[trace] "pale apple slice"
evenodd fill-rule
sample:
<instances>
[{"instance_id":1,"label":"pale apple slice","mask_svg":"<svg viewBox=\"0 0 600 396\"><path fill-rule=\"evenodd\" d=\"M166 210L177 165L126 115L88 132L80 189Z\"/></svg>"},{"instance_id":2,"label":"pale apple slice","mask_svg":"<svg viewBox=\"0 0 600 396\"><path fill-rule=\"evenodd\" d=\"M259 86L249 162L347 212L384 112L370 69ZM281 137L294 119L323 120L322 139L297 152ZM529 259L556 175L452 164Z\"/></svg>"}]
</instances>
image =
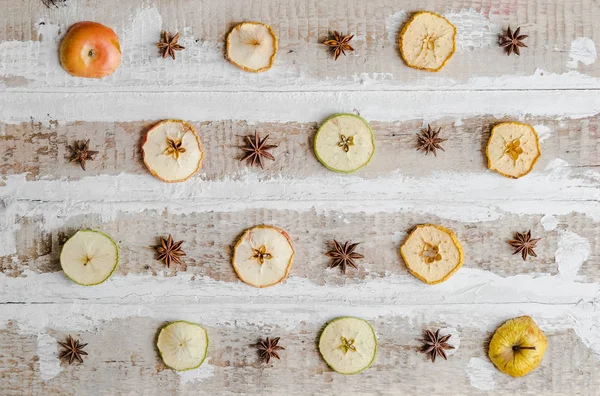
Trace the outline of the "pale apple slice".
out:
<instances>
[{"instance_id":1,"label":"pale apple slice","mask_svg":"<svg viewBox=\"0 0 600 396\"><path fill-rule=\"evenodd\" d=\"M259 22L244 22L235 26L227 36L227 41L226 56L234 65L246 71L257 73L269 70L274 62L278 47L278 43L277 38L270 26Z\"/></svg>"},{"instance_id":2,"label":"pale apple slice","mask_svg":"<svg viewBox=\"0 0 600 396\"><path fill-rule=\"evenodd\" d=\"M341 317L330 321L321 334L319 341L319 350L326 363L334 370L339 373L347 375L359 373L371 366L375 358L377 350L377 339L374 331L371 325L363 319L351 317Z\"/></svg>"},{"instance_id":3,"label":"pale apple slice","mask_svg":"<svg viewBox=\"0 0 600 396\"><path fill-rule=\"evenodd\" d=\"M464 259L464 254L460 242L454 233L450 230L438 225L427 224L417 226L410 234L400 249L402 257L410 273L427 284L437 284L443 282L451 277L462 266Z\"/></svg>"},{"instance_id":4,"label":"pale apple slice","mask_svg":"<svg viewBox=\"0 0 600 396\"><path fill-rule=\"evenodd\" d=\"M204 154L199 137L191 124L180 120L166 120L160 122L148 131L142 144L143 160L152 175L163 181L171 183L186 181L199 171L201 167Z\"/></svg>"},{"instance_id":5,"label":"pale apple slice","mask_svg":"<svg viewBox=\"0 0 600 396\"><path fill-rule=\"evenodd\" d=\"M241 280L248 284L259 288L272 286L281 282L286 278L292 266L294 251L289 235L283 230L272 226L260 225L245 231L235 246L232 262L233 268Z\"/></svg>"},{"instance_id":6,"label":"pale apple slice","mask_svg":"<svg viewBox=\"0 0 600 396\"><path fill-rule=\"evenodd\" d=\"M345 173L353 172L368 164L374 154L375 148L374 134L366 120L354 114L337 114L327 119L320 127L314 139L314 147L315 153L319 161L327 168L333 171Z\"/></svg>"},{"instance_id":7,"label":"pale apple slice","mask_svg":"<svg viewBox=\"0 0 600 396\"><path fill-rule=\"evenodd\" d=\"M158 336L157 343L157 348L164 363L170 368L179 371L191 370L199 367L204 361L207 355L209 341L208 334L202 326L194 323L183 321L177 321L168 324L162 328Z\"/></svg>"},{"instance_id":8,"label":"pale apple slice","mask_svg":"<svg viewBox=\"0 0 600 396\"><path fill-rule=\"evenodd\" d=\"M417 69L436 72L442 69L455 52L456 46L456 27L445 18L434 13L428 12L418 12L406 23L401 32L399 38L399 46L402 57L408 66Z\"/></svg>"},{"instance_id":9,"label":"pale apple slice","mask_svg":"<svg viewBox=\"0 0 600 396\"><path fill-rule=\"evenodd\" d=\"M119 254L117 245L111 237L104 233L92 230L80 230L71 237L67 241L63 246L60 257L61 266L66 276L78 284L86 286L91 286L103 283L113 273L117 266L119 258Z\"/></svg>"},{"instance_id":10,"label":"pale apple slice","mask_svg":"<svg viewBox=\"0 0 600 396\"><path fill-rule=\"evenodd\" d=\"M505 122L497 125L493 128L486 149L486 154L488 158L488 168L508 178L519 178L529 173L533 168L541 154L539 142L539 138L534 128L530 125L518 122Z\"/></svg>"}]
</instances>

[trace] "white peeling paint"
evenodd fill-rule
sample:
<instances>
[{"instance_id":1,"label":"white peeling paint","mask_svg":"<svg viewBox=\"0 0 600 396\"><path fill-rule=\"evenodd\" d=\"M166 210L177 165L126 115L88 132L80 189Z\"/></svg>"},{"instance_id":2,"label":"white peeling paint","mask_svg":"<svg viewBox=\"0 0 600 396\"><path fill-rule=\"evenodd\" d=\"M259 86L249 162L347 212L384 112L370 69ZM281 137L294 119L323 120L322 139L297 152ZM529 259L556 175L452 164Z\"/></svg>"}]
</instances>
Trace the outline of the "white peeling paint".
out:
<instances>
[{"instance_id":1,"label":"white peeling paint","mask_svg":"<svg viewBox=\"0 0 600 396\"><path fill-rule=\"evenodd\" d=\"M543 228L547 231L551 231L556 229L558 225L558 220L555 216L546 214L542 217L541 222Z\"/></svg>"},{"instance_id":2,"label":"white peeling paint","mask_svg":"<svg viewBox=\"0 0 600 396\"><path fill-rule=\"evenodd\" d=\"M402 24L408 20L407 16L407 12L403 10L399 10L394 13L387 18L385 24L388 35L388 39L389 43L393 45L397 45Z\"/></svg>"},{"instance_id":3,"label":"white peeling paint","mask_svg":"<svg viewBox=\"0 0 600 396\"><path fill-rule=\"evenodd\" d=\"M181 371L177 371L179 378L180 384L187 384L193 382L200 382L213 376L214 376L215 367L205 361L199 368L192 370Z\"/></svg>"},{"instance_id":4,"label":"white peeling paint","mask_svg":"<svg viewBox=\"0 0 600 396\"><path fill-rule=\"evenodd\" d=\"M496 369L491 362L480 358L472 357L467 365L466 372L469 378L471 385L472 386L480 390L486 391L493 390L496 384L494 378L496 374Z\"/></svg>"},{"instance_id":5,"label":"white peeling paint","mask_svg":"<svg viewBox=\"0 0 600 396\"><path fill-rule=\"evenodd\" d=\"M37 355L39 359L38 363L39 363L40 376L44 381L48 381L58 375L62 370L58 356L58 345L56 339L48 334L44 333L37 334Z\"/></svg>"},{"instance_id":6,"label":"white peeling paint","mask_svg":"<svg viewBox=\"0 0 600 396\"><path fill-rule=\"evenodd\" d=\"M579 269L589 256L590 250L590 244L588 240L570 231L562 231L559 233L558 246L555 256L558 267L559 276L569 279L575 278Z\"/></svg>"},{"instance_id":7,"label":"white peeling paint","mask_svg":"<svg viewBox=\"0 0 600 396\"><path fill-rule=\"evenodd\" d=\"M569 58L566 64L568 68L576 69L579 62L585 65L590 65L594 63L597 59L597 53L596 46L593 40L589 38L585 37L579 37L572 41L569 52Z\"/></svg>"},{"instance_id":8,"label":"white peeling paint","mask_svg":"<svg viewBox=\"0 0 600 396\"><path fill-rule=\"evenodd\" d=\"M458 12L450 12L443 15L457 27L457 47L458 51L473 51L482 48L488 48L497 42L500 31L500 27L491 23L485 15L473 9L463 9Z\"/></svg>"},{"instance_id":9,"label":"white peeling paint","mask_svg":"<svg viewBox=\"0 0 600 396\"><path fill-rule=\"evenodd\" d=\"M538 135L539 139L540 142L544 142L547 139L553 135L553 133L552 129L544 125L539 124L533 126Z\"/></svg>"}]
</instances>

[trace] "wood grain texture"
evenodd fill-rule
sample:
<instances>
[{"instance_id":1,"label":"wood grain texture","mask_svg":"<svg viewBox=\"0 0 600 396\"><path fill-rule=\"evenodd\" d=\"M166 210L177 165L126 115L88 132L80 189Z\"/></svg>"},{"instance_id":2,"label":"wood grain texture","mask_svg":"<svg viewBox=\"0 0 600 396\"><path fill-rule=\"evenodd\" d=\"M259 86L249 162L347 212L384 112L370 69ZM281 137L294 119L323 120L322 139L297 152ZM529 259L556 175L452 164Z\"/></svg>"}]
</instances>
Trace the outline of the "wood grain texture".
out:
<instances>
[{"instance_id":1,"label":"wood grain texture","mask_svg":"<svg viewBox=\"0 0 600 396\"><path fill-rule=\"evenodd\" d=\"M330 395L486 395L595 395L600 385L599 295L600 145L600 64L590 51L600 40L600 5L595 0L401 0L247 0L69 0L67 7L45 8L39 0L0 1L0 183L0 395ZM144 133L163 117L185 118L196 126L207 155L201 172L186 183L171 186L151 177L142 162L140 144ZM257 290L239 281L231 267L231 249L243 229L265 223L283 227L291 236L297 254L289 278L275 287ZM311 146L318 124L332 113L354 111L369 119L376 135L377 150L371 164L353 175L336 175L318 163ZM112 27L120 36L124 62L114 75L102 80L75 79L61 70L55 51L68 26L80 20L94 20ZM438 223L454 230L465 249L465 265L447 283L427 286L408 273L397 250L415 224ZM406 68L397 50L397 32L413 12L424 9L446 15L459 29L457 52L441 73L428 73ZM375 365L358 376L341 376L328 369L316 347L320 331L329 320L342 315L357 315L373 323L380 345ZM549 338L549 348L539 369L518 380L499 373L487 358L487 345L494 329L509 318L531 314ZM82 228L101 229L116 238L122 253L117 272L104 285L88 288L72 284L60 270L59 253L66 239ZM532 123L540 131L542 155L533 172L521 180L508 180L486 169L485 146L492 126L507 119ZM269 72L257 75L242 72L224 60L224 37L235 23L255 19L272 25L281 42L275 66ZM209 357L201 368L181 375L164 367L154 346L158 329L166 322L181 319L199 322L209 331ZM448 328L461 346L448 360L431 364L418 350L424 329ZM256 131L271 138L276 159L261 170L240 162L244 138ZM327 269L332 239L360 242L358 270ZM505 27L521 25L529 37L521 57L507 57L496 44L497 36ZM59 363L56 343L70 334L81 338L90 354L82 366ZM167 234L184 241L185 265L166 268L152 248ZM426 156L416 150L416 134L429 123L442 129L445 151ZM183 50L174 61L159 59L155 44L162 29L182 33ZM322 42L332 30L353 34L356 51L335 61ZM529 230L538 238L537 257L522 261L507 243L515 231ZM251 345L266 336L282 336L282 359L264 366ZM98 155L85 172L69 161L68 145L87 138Z\"/></svg>"}]
</instances>

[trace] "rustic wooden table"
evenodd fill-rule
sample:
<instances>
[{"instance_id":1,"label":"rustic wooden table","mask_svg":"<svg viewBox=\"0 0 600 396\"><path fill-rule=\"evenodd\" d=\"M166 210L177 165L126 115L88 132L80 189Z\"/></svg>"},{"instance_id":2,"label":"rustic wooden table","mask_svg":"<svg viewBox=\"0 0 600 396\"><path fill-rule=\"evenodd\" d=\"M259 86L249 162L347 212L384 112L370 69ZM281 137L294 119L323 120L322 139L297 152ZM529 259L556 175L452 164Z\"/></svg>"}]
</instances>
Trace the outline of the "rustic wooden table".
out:
<instances>
[{"instance_id":1,"label":"rustic wooden table","mask_svg":"<svg viewBox=\"0 0 600 396\"><path fill-rule=\"evenodd\" d=\"M600 4L594 0L245 0L69 0L63 8L45 8L39 0L0 0L0 239L0 395L188 395L279 394L290 395L514 395L593 395L600 389L599 267L600 219L600 72L596 44L600 42ZM296 249L296 261L287 282L269 289L257 290L239 281L230 265L231 247L241 230L260 223L274 224L289 231ZM207 156L200 174L185 183L169 185L151 177L141 161L140 139L152 124L167 117L185 119L196 125ZM376 135L377 153L369 166L353 175L336 175L318 164L311 147L317 125L333 113L356 111L370 121ZM98 81L73 78L60 68L56 45L71 23L92 19L114 28L122 43L123 63L115 75ZM445 284L428 286L409 275L397 251L409 229L427 221L453 228L465 247L465 266ZM423 9L443 14L458 27L457 53L441 73L410 70L401 60L396 43L399 28L412 12ZM362 374L348 377L331 372L315 348L320 329L329 319L342 315L360 316L372 322L381 346L374 365ZM487 344L494 329L507 318L529 313L548 335L549 347L541 366L528 376L515 380L497 371L487 357ZM61 271L58 257L63 241L80 228L101 229L117 238L123 256L115 275L103 285L87 288L71 283ZM502 120L519 120L534 125L540 134L542 155L532 174L516 181L504 178L486 168L485 147L492 126ZM257 75L242 72L223 59L224 39L230 27L246 19L270 23L281 41L276 63L269 72ZM180 318L204 324L210 335L209 357L200 369L179 374L164 367L153 344L162 323ZM262 171L239 162L244 137L256 131L272 136L276 159ZM422 330L440 328L451 332L457 348L448 361L430 362L418 352ZM359 269L341 275L324 255L332 239L361 241ZM186 265L169 269L157 260L151 246L168 233L185 241ZM415 134L430 122L446 135L445 152L427 156L415 150ZM510 24L530 34L520 57L507 57L497 45L497 35ZM85 364L68 366L58 360L58 345L69 333L87 343ZM538 257L522 261L506 242L517 231L529 230L539 238ZM356 50L335 62L322 42L332 30L356 34L352 42ZM100 153L84 172L69 160L68 144L87 138ZM282 360L262 365L252 344L264 336L282 336ZM177 60L159 58L155 45L162 29L183 34Z\"/></svg>"}]
</instances>

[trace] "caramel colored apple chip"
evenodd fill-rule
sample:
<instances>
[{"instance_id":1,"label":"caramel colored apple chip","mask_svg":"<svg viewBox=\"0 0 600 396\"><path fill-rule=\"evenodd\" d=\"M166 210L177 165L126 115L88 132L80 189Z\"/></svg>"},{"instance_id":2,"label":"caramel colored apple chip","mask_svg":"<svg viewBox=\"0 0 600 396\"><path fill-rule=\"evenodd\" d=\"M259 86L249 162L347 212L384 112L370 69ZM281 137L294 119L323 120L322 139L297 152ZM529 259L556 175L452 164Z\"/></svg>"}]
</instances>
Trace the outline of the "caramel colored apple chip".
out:
<instances>
[{"instance_id":1,"label":"caramel colored apple chip","mask_svg":"<svg viewBox=\"0 0 600 396\"><path fill-rule=\"evenodd\" d=\"M243 282L259 288L272 286L281 282L286 278L292 265L294 254L294 250L289 236L285 231L272 226L262 225L246 230L235 246L232 262L235 271Z\"/></svg>"},{"instance_id":2,"label":"caramel colored apple chip","mask_svg":"<svg viewBox=\"0 0 600 396\"><path fill-rule=\"evenodd\" d=\"M190 178L201 168L204 155L199 137L193 126L186 122L179 120L165 120L157 124L146 134L142 147L144 162L152 175L163 181L171 183L176 182L182 182Z\"/></svg>"},{"instance_id":3,"label":"caramel colored apple chip","mask_svg":"<svg viewBox=\"0 0 600 396\"><path fill-rule=\"evenodd\" d=\"M435 284L443 282L449 278L462 266L464 259L464 254L461 245L454 233L450 230L438 225L425 224L417 226L410 234L400 249L402 257L409 271L417 278L428 284Z\"/></svg>"},{"instance_id":4,"label":"caramel colored apple chip","mask_svg":"<svg viewBox=\"0 0 600 396\"><path fill-rule=\"evenodd\" d=\"M412 68L434 72L441 70L454 53L456 46L456 30L455 26L442 16L429 12L418 12L408 21L401 31L399 39L399 46L402 57L407 65Z\"/></svg>"},{"instance_id":5,"label":"caramel colored apple chip","mask_svg":"<svg viewBox=\"0 0 600 396\"><path fill-rule=\"evenodd\" d=\"M538 136L534 128L530 125L517 122L505 122L497 125L493 128L487 145L486 152L488 159L488 168L508 178L519 178L529 173L533 168L541 154Z\"/></svg>"},{"instance_id":6,"label":"caramel colored apple chip","mask_svg":"<svg viewBox=\"0 0 600 396\"><path fill-rule=\"evenodd\" d=\"M228 35L227 40L226 56L234 65L246 71L257 73L269 70L274 62L278 47L278 42L276 37L270 26L257 22L244 22L235 26Z\"/></svg>"}]
</instances>

